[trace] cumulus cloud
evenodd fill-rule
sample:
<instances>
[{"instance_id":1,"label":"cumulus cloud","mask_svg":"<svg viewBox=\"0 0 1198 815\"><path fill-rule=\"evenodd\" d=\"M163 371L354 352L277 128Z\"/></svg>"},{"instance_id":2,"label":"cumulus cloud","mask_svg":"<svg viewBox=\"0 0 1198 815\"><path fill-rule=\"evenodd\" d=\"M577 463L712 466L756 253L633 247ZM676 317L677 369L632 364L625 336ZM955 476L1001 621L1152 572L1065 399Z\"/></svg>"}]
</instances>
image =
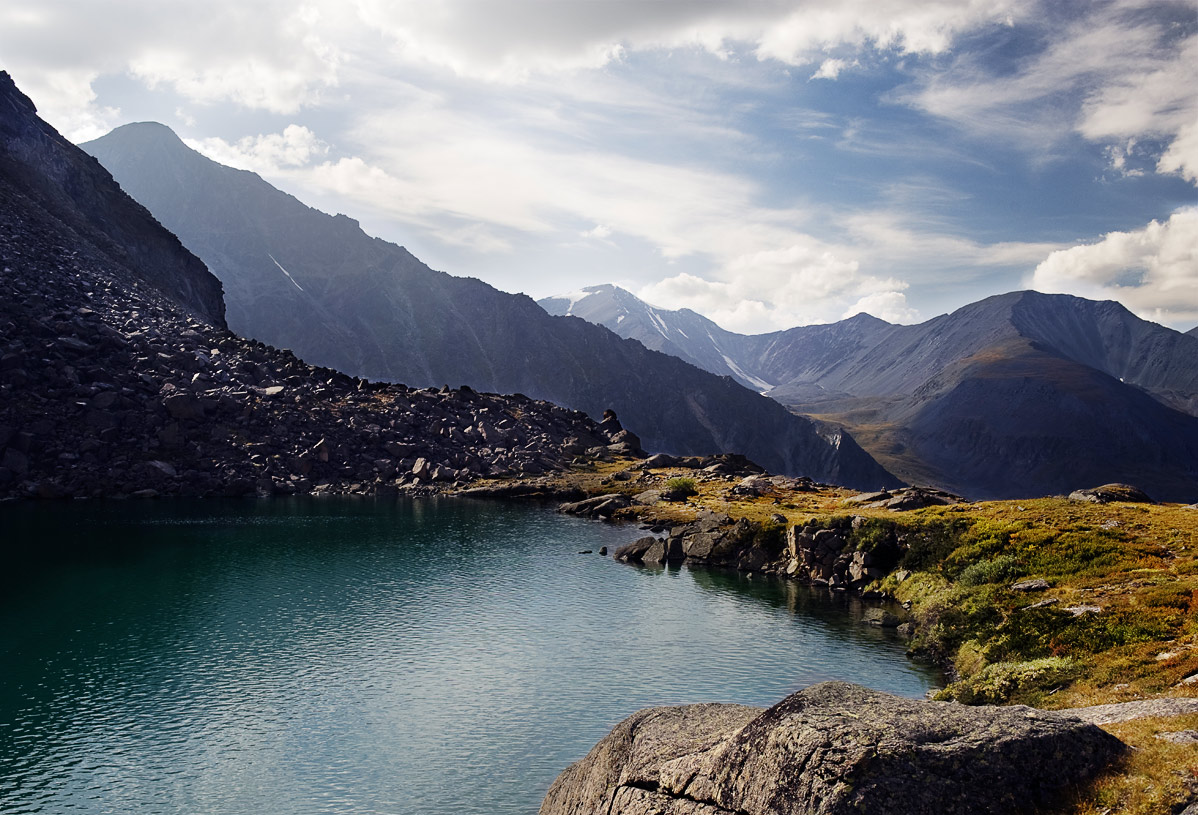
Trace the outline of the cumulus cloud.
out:
<instances>
[{"instance_id":1,"label":"cumulus cloud","mask_svg":"<svg viewBox=\"0 0 1198 815\"><path fill-rule=\"evenodd\" d=\"M1194 121L1179 128L1177 135L1168 148L1162 155L1157 166L1158 171L1165 173L1176 173L1193 183L1198 184L1198 116Z\"/></svg>"},{"instance_id":2,"label":"cumulus cloud","mask_svg":"<svg viewBox=\"0 0 1198 815\"><path fill-rule=\"evenodd\" d=\"M246 136L232 143L219 138L211 138L195 140L184 139L189 146L217 162L234 167L261 173L276 173L285 168L302 167L329 153L329 146L305 126L291 124L280 133Z\"/></svg>"},{"instance_id":3,"label":"cumulus cloud","mask_svg":"<svg viewBox=\"0 0 1198 815\"><path fill-rule=\"evenodd\" d=\"M908 285L902 281L862 273L858 263L811 239L779 249L758 251L731 258L718 273L718 279L707 279L685 272L644 287L637 293L644 299L674 308L685 307L706 315L725 328L744 333L759 333L799 325L830 322L865 311L886 320L907 322L919 316L906 304L904 292Z\"/></svg>"},{"instance_id":4,"label":"cumulus cloud","mask_svg":"<svg viewBox=\"0 0 1198 815\"><path fill-rule=\"evenodd\" d=\"M1189 329L1198 319L1198 208L1185 208L1174 213L1164 222L1153 221L1139 231L1107 233L1100 241L1053 252L1037 266L1030 280L1031 287L1043 292L1072 294L1089 298L1118 300L1144 318Z\"/></svg>"}]
</instances>

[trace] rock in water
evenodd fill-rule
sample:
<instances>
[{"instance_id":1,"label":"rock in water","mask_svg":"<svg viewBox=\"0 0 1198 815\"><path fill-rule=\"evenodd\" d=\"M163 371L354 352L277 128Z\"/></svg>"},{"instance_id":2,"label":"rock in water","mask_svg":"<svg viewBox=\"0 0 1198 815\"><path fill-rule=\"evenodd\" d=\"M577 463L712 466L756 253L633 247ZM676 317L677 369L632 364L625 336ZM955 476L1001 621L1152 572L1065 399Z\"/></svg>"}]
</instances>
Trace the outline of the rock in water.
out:
<instances>
[{"instance_id":1,"label":"rock in water","mask_svg":"<svg viewBox=\"0 0 1198 815\"><path fill-rule=\"evenodd\" d=\"M643 710L623 721L583 759L569 768L553 783L541 807L540 815L651 815L781 815L785 813L899 815L1025 812L1052 802L1060 791L1098 771L1123 752L1125 745L1104 731L1070 716L1023 707L974 707L901 698L841 682L826 682L800 691L767 710L731 705L701 705Z\"/></svg>"}]
</instances>

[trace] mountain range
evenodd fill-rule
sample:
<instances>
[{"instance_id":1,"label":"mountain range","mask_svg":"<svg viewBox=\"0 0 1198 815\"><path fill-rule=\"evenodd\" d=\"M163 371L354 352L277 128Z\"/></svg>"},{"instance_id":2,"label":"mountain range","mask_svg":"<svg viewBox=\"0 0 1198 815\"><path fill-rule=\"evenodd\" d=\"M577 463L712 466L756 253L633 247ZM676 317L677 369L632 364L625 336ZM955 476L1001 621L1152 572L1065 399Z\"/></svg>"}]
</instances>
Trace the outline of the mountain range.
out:
<instances>
[{"instance_id":1,"label":"mountain range","mask_svg":"<svg viewBox=\"0 0 1198 815\"><path fill-rule=\"evenodd\" d=\"M549 313L577 315L756 388L794 411L847 427L880 462L902 478L954 490L973 497L1015 497L1069 491L1081 484L1126 480L1169 499L1193 501L1198 489L1198 338L1139 318L1118 303L1025 291L991 297L918 325L893 325L863 313L840 322L756 335L730 333L692 311L656 309L618 287L606 285L540 301Z\"/></svg>"},{"instance_id":2,"label":"mountain range","mask_svg":"<svg viewBox=\"0 0 1198 815\"><path fill-rule=\"evenodd\" d=\"M613 408L625 426L639 435L646 449L680 454L741 453L772 471L864 488L892 486L899 482L838 428L803 418L730 379L715 375L581 319L550 316L529 297L501 292L482 282L434 271L401 247L366 235L350 217L320 213L249 172L223 166L190 149L168 128L154 123L129 124L81 147L98 159L125 189L201 258L224 285L227 319L233 331L293 351L307 362L373 379L417 386L468 385L479 391L517 392L599 416Z\"/></svg>"}]
</instances>

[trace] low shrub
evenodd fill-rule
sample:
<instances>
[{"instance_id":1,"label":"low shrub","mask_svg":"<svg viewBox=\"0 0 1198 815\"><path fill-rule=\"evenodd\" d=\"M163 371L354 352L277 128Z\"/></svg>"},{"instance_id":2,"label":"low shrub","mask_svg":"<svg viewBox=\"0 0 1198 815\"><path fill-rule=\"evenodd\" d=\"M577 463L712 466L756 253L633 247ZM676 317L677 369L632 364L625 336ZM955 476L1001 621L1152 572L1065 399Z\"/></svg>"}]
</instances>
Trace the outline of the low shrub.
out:
<instances>
[{"instance_id":1,"label":"low shrub","mask_svg":"<svg viewBox=\"0 0 1198 815\"><path fill-rule=\"evenodd\" d=\"M699 494L694 479L686 477L674 477L666 481L663 497L669 500L679 501Z\"/></svg>"},{"instance_id":2,"label":"low shrub","mask_svg":"<svg viewBox=\"0 0 1198 815\"><path fill-rule=\"evenodd\" d=\"M953 700L968 704L997 704L1032 701L1067 682L1080 673L1081 667L1074 659L1058 657L1049 657L1035 660L1020 662L1003 662L987 665L975 674L952 684L937 694L936 698L943 700Z\"/></svg>"},{"instance_id":3,"label":"low shrub","mask_svg":"<svg viewBox=\"0 0 1198 815\"><path fill-rule=\"evenodd\" d=\"M991 559L978 561L965 568L957 578L957 582L961 585L969 587L987 584L1007 582L1022 574L1017 558L1011 555L1001 555Z\"/></svg>"}]
</instances>

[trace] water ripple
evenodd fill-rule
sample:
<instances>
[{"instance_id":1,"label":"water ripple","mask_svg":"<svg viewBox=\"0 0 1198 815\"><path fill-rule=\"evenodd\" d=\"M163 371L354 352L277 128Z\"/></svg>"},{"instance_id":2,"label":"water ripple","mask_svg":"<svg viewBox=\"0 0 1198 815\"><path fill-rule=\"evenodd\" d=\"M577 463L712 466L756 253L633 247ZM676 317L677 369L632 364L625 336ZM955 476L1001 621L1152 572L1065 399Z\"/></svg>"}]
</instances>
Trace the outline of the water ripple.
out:
<instances>
[{"instance_id":1,"label":"water ripple","mask_svg":"<svg viewBox=\"0 0 1198 815\"><path fill-rule=\"evenodd\" d=\"M901 643L854 618L852 607L793 585L701 571L633 569L577 550L619 545L637 536L635 529L599 525L528 508L458 502L396 503L341 501L105 504L59 507L2 507L10 576L0 590L0 813L383 813L405 815L533 813L550 781L623 716L648 705L721 700L764 705L814 681L839 677L911 696L922 695L935 678L905 660Z\"/></svg>"}]
</instances>

